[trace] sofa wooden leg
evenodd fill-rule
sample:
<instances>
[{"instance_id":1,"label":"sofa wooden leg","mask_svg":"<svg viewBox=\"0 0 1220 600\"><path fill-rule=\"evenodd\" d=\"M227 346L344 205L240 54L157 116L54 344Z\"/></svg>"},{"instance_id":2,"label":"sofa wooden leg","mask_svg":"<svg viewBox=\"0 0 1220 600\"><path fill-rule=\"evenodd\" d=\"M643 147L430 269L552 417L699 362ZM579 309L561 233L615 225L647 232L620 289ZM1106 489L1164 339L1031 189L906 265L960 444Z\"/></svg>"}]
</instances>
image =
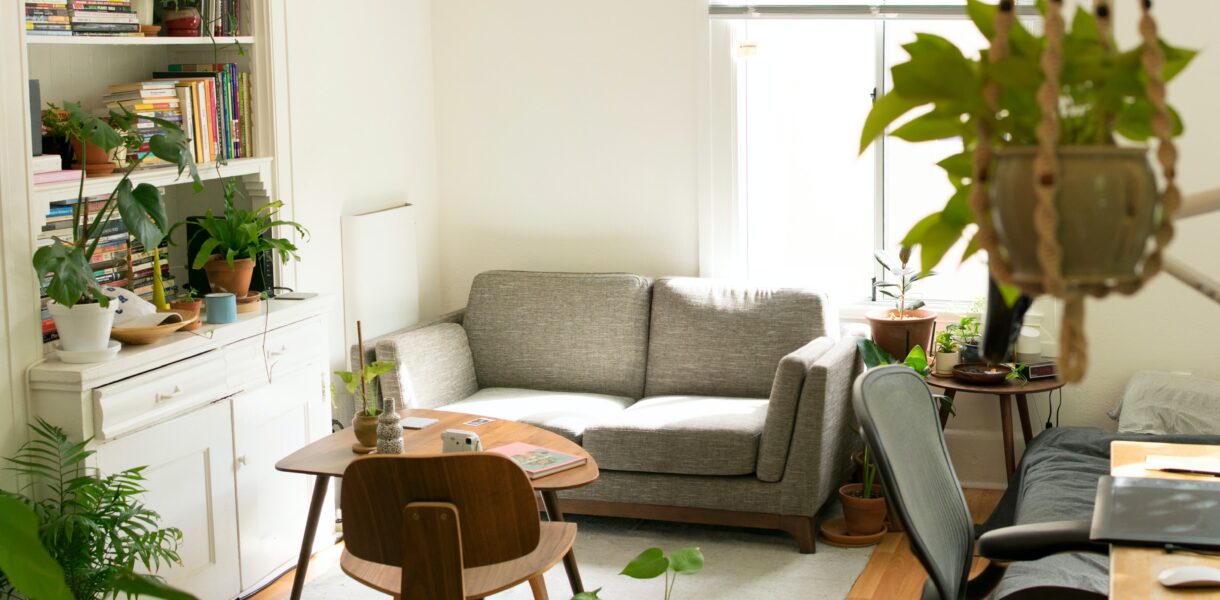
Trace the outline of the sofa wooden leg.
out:
<instances>
[{"instance_id":1,"label":"sofa wooden leg","mask_svg":"<svg viewBox=\"0 0 1220 600\"><path fill-rule=\"evenodd\" d=\"M785 515L780 517L780 529L790 534L797 542L800 553L805 554L812 554L816 552L816 543L815 522L813 517Z\"/></svg>"}]
</instances>

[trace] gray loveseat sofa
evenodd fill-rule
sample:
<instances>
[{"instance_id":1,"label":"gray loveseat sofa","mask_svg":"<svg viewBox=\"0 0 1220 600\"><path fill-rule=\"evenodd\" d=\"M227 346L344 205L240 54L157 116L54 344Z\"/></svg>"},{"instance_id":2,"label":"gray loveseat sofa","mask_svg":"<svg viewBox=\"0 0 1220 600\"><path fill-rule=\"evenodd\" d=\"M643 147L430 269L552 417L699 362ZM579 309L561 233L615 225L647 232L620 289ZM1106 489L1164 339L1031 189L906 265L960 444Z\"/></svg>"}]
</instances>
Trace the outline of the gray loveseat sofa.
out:
<instances>
[{"instance_id":1,"label":"gray loveseat sofa","mask_svg":"<svg viewBox=\"0 0 1220 600\"><path fill-rule=\"evenodd\" d=\"M401 398L408 407L450 410L525 422L556 432L582 445L598 462L602 478L587 487L562 492L564 512L785 530L796 539L802 552L814 552L814 515L848 475L850 453L860 445L850 410L851 386L859 367L854 339L838 339L836 322L823 295L808 290L748 288L700 278L647 278L629 274L590 274L493 271L475 277L465 309L365 342L366 358L398 361L399 369L381 378L383 395Z\"/></svg>"}]
</instances>

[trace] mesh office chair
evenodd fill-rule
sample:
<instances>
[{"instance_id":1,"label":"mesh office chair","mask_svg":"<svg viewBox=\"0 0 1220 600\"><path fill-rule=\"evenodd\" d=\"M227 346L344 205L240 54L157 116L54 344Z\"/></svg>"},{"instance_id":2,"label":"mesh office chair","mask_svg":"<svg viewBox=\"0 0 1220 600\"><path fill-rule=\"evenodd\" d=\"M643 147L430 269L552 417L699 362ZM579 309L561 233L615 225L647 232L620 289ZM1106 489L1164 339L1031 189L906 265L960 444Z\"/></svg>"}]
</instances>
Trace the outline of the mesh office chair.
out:
<instances>
[{"instance_id":1,"label":"mesh office chair","mask_svg":"<svg viewBox=\"0 0 1220 600\"><path fill-rule=\"evenodd\" d=\"M968 579L975 541L974 527L962 490L951 463L939 422L937 407L927 386L915 372L899 364L872 369L860 375L854 384L854 410L882 476L888 500L905 525L911 549L928 573L922 596L923 600L957 600L983 598L993 591L1009 562L1033 560L1061 552L1108 552L1107 546L1089 542L1089 522L1055 522L1007 527L991 531L978 538L979 555L991 560L986 569L973 580ZM1099 598L1096 594L1065 588L1047 588L1039 590L1037 598Z\"/></svg>"}]
</instances>

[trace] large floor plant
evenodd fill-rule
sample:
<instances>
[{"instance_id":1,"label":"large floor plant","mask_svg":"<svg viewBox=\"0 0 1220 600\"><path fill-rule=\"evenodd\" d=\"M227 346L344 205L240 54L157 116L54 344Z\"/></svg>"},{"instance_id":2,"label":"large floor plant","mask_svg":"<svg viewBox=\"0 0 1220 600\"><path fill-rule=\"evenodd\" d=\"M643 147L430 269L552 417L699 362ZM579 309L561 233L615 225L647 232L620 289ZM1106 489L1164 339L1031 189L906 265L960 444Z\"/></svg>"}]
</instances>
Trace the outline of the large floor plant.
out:
<instances>
[{"instance_id":1,"label":"large floor plant","mask_svg":"<svg viewBox=\"0 0 1220 600\"><path fill-rule=\"evenodd\" d=\"M191 595L168 586L154 576L137 573L137 569L150 572L180 561L177 550L182 535L177 529L160 527L160 515L142 504L143 466L104 476L85 464L94 451L86 450L89 440L72 443L61 429L41 420L30 426L35 436L12 458L7 458L8 469L27 481L20 494L0 491L0 596L10 597L16 594L37 600L86 600L115 597L120 593L177 600L191 600Z\"/></svg>"}]
</instances>

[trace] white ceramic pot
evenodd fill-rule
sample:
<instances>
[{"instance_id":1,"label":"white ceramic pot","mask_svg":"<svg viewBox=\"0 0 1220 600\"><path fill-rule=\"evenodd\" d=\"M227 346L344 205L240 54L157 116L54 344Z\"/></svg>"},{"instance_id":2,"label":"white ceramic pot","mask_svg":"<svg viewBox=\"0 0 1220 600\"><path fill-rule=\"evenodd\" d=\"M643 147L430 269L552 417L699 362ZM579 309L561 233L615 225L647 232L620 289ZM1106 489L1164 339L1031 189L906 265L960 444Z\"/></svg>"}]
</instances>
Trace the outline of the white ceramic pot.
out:
<instances>
[{"instance_id":1,"label":"white ceramic pot","mask_svg":"<svg viewBox=\"0 0 1220 600\"><path fill-rule=\"evenodd\" d=\"M958 351L946 352L937 351L935 355L934 372L936 375L951 376L953 367L959 363L960 355Z\"/></svg>"},{"instance_id":2,"label":"white ceramic pot","mask_svg":"<svg viewBox=\"0 0 1220 600\"><path fill-rule=\"evenodd\" d=\"M118 302L110 302L108 308L103 308L97 303L83 303L67 308L51 300L48 304L48 309L56 325L60 340L60 348L72 352L88 352L104 350L109 346L109 339Z\"/></svg>"}]
</instances>

